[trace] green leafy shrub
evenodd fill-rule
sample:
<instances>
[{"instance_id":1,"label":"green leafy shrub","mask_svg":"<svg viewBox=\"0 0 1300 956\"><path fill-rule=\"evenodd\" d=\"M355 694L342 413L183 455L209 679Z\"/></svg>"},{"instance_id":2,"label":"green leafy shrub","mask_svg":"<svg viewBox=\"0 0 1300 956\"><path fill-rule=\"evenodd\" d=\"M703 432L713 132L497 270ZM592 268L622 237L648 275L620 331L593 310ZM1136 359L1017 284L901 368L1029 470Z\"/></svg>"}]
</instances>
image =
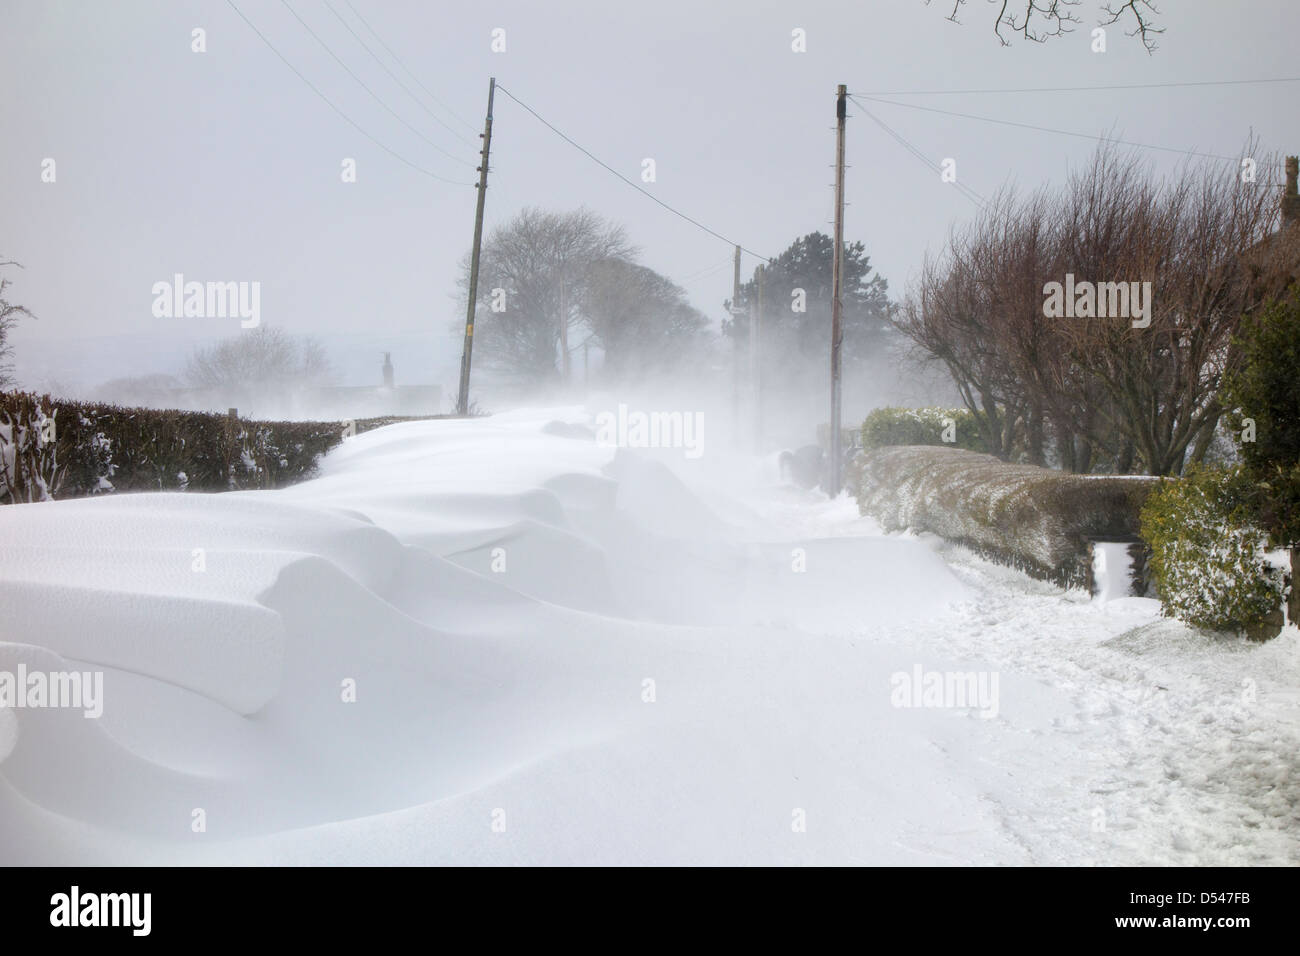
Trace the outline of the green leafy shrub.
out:
<instances>
[{"instance_id":1,"label":"green leafy shrub","mask_svg":"<svg viewBox=\"0 0 1300 956\"><path fill-rule=\"evenodd\" d=\"M1163 479L1141 511L1141 533L1151 550L1151 564L1165 612L1195 626L1224 631L1246 631L1256 636L1271 636L1270 628L1281 623L1280 605L1283 591L1283 571L1264 562L1267 534L1256 522L1258 488L1243 467L1224 470L1194 469L1181 479Z\"/></svg>"},{"instance_id":2,"label":"green leafy shrub","mask_svg":"<svg viewBox=\"0 0 1300 956\"><path fill-rule=\"evenodd\" d=\"M973 414L966 409L884 407L873 410L866 418L862 427L862 443L864 449L905 445L942 445L980 452L987 451Z\"/></svg>"},{"instance_id":3,"label":"green leafy shrub","mask_svg":"<svg viewBox=\"0 0 1300 956\"><path fill-rule=\"evenodd\" d=\"M1257 315L1246 318L1234 343L1240 352L1240 363L1225 376L1220 400L1224 407L1233 410L1227 416L1240 448L1246 473L1261 491L1257 501L1260 523L1271 533L1274 543L1285 545L1300 544L1300 389L1295 381L1300 364L1300 287L1293 286L1287 297L1274 302Z\"/></svg>"}]
</instances>

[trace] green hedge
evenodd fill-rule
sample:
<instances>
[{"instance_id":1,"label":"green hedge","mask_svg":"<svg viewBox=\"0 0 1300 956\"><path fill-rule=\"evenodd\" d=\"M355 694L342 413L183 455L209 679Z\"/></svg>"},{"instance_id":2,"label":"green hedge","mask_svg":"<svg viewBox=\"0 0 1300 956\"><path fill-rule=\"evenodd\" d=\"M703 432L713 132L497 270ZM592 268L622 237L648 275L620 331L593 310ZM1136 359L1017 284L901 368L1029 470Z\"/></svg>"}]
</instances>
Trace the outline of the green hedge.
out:
<instances>
[{"instance_id":1,"label":"green hedge","mask_svg":"<svg viewBox=\"0 0 1300 956\"><path fill-rule=\"evenodd\" d=\"M866 418L862 427L862 447L867 450L881 447L907 445L948 446L982 452L987 451L973 414L967 409L885 407L873 410ZM953 440L945 441L945 430Z\"/></svg>"},{"instance_id":2,"label":"green hedge","mask_svg":"<svg viewBox=\"0 0 1300 956\"><path fill-rule=\"evenodd\" d=\"M223 491L237 489L280 487L313 476L320 457L342 440L345 426L340 422L255 422L213 413L131 408L58 399L21 392L0 392L0 503L15 503L84 496L122 491L159 490ZM355 421L356 433L405 419L385 418Z\"/></svg>"},{"instance_id":3,"label":"green hedge","mask_svg":"<svg viewBox=\"0 0 1300 956\"><path fill-rule=\"evenodd\" d=\"M1151 550L1151 565L1166 613L1195 626L1224 631L1243 631L1254 637L1272 637L1282 624L1281 606L1285 572L1264 562L1268 534L1255 523L1257 486L1240 466L1226 470L1194 470L1183 478L1163 480L1147 500L1141 514L1141 533Z\"/></svg>"},{"instance_id":4,"label":"green hedge","mask_svg":"<svg viewBox=\"0 0 1300 956\"><path fill-rule=\"evenodd\" d=\"M1084 587L1089 577L1089 540L1137 540L1141 506L1155 485L1156 479L1112 476L1080 476L1027 465L1007 464L993 457L952 447L882 447L864 452L857 463L859 475L858 501L861 512L876 518L886 531L910 529L929 532L967 545L994 558L1067 587Z\"/></svg>"},{"instance_id":5,"label":"green hedge","mask_svg":"<svg viewBox=\"0 0 1300 956\"><path fill-rule=\"evenodd\" d=\"M1300 365L1300 285L1292 285L1286 297L1276 300L1258 314L1244 318L1234 343L1240 354L1240 362L1225 374L1220 395L1231 432L1238 438L1237 443L1246 471L1261 492L1256 500L1259 524L1270 533L1273 543L1285 546L1300 545L1300 390L1296 383L1296 372Z\"/></svg>"}]
</instances>

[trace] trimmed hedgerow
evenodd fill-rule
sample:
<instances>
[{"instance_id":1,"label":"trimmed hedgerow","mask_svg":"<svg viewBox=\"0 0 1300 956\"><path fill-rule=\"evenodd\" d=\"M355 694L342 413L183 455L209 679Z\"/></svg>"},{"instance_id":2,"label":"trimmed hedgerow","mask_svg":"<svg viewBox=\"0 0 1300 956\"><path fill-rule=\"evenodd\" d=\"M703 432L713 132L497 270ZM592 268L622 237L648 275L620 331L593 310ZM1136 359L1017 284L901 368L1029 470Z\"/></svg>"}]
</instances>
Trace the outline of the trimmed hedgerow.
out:
<instances>
[{"instance_id":1,"label":"trimmed hedgerow","mask_svg":"<svg viewBox=\"0 0 1300 956\"><path fill-rule=\"evenodd\" d=\"M1083 587L1089 579L1089 540L1129 540L1138 537L1140 508L1155 484L1155 478L1073 475L1029 465L1009 464L990 456L950 447L877 447L860 457L859 509L877 519L885 530L927 531L966 545L997 560L1068 587Z\"/></svg>"},{"instance_id":2,"label":"trimmed hedgerow","mask_svg":"<svg viewBox=\"0 0 1300 956\"><path fill-rule=\"evenodd\" d=\"M322 455L343 440L344 422L255 422L214 413L130 408L57 399L20 392L4 392L0 394L0 502L13 503L86 496L117 491L164 490L216 491L279 487L312 477ZM358 420L353 424L357 433L406 419L390 418Z\"/></svg>"},{"instance_id":3,"label":"trimmed hedgerow","mask_svg":"<svg viewBox=\"0 0 1300 956\"><path fill-rule=\"evenodd\" d=\"M862 445L864 449L905 445L947 446L982 452L987 451L974 416L969 410L931 407L918 409L895 407L886 407L873 410L866 418L862 427Z\"/></svg>"},{"instance_id":4,"label":"trimmed hedgerow","mask_svg":"<svg viewBox=\"0 0 1300 956\"><path fill-rule=\"evenodd\" d=\"M1241 466L1225 470L1197 469L1178 479L1164 479L1147 500L1141 512L1141 533L1151 550L1151 563L1165 613L1195 626L1222 631L1244 631L1256 637L1274 636L1281 624L1284 571L1265 562L1268 534L1256 523L1258 486Z\"/></svg>"}]
</instances>

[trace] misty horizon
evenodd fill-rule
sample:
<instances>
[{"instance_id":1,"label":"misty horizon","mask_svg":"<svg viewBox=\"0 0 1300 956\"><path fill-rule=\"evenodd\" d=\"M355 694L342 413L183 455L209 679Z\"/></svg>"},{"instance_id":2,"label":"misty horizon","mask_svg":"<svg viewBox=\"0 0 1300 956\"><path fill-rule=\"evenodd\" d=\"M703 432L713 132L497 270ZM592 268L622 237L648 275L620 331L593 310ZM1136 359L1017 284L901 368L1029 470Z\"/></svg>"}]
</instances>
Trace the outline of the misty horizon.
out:
<instances>
[{"instance_id":1,"label":"misty horizon","mask_svg":"<svg viewBox=\"0 0 1300 956\"><path fill-rule=\"evenodd\" d=\"M1070 88L1269 78L1256 64L1284 61L1285 31L1265 31L1250 50L1224 44L1217 10L1162 10L1155 53L1112 25L1105 54L1091 52L1087 16L1071 33L1040 44L1017 38L1002 47L979 7L966 6L956 25L930 4L900 2L881 8L774 4L738 13L669 4L643 22L620 20L598 5L570 4L563 18L511 3L486 13L424 10L419 4L280 4L252 0L237 7L314 86L383 145L456 186L419 174L344 123L226 4L159 8L132 2L92 9L14 2L0 47L18 83L0 163L0 204L9 212L0 235L0 254L23 264L12 291L37 317L12 330L16 378L23 387L85 392L113 378L178 373L194 349L240 330L230 319L154 317L151 287L178 272L202 281L261 283L265 324L323 341L346 386L375 381L380 351L394 351L401 381L454 389L460 358L461 270L473 227L474 167L489 75L625 178L722 235L770 258L806 233L831 231L834 86L912 106L873 103L873 113L926 154L929 169L850 103L845 240L860 241L895 299L905 292L921 264L1001 186L1035 189L1086 163L1100 135L1152 146L1139 151L1167 176L1192 152L1234 157L1253 132L1272 154L1300 151L1300 131L1285 83L1196 86L1130 94L1102 91L933 95L925 91ZM690 302L717 329L731 293L731 246L662 209L572 148L507 96L497 93L484 233L530 207L562 212L583 207L626 229L643 262L684 287ZM348 75L290 9L357 75ZM1079 133L1073 136L1016 128L1008 122ZM47 159L58 164L55 183L41 180ZM204 29L204 53L192 51L194 29ZM1278 169L1259 169L1263 182L1280 184ZM951 159L957 183L934 172ZM343 182L339 170L351 160L356 182ZM647 157L654 161L655 181L641 179ZM745 255L744 280L759 260ZM1281 2L1259 16L1282 16Z\"/></svg>"}]
</instances>

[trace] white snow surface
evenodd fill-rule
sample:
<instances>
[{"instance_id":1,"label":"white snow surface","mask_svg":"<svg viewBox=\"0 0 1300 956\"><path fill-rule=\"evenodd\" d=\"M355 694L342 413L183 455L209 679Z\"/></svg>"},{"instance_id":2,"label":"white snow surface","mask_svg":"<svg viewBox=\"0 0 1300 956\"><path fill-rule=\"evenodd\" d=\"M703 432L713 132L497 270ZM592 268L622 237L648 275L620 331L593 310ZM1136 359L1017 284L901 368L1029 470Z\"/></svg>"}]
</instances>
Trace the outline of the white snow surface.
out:
<instances>
[{"instance_id":1,"label":"white snow surface","mask_svg":"<svg viewBox=\"0 0 1300 956\"><path fill-rule=\"evenodd\" d=\"M1203 635L1160 617L1155 601L1062 591L927 536L883 535L851 502L780 485L774 460L731 456L712 446L696 461L670 451L616 451L548 423L592 423L579 407L392 426L352 438L325 459L318 479L276 492L138 494L0 507L0 669L104 671L104 715L96 721L73 709L0 708L0 864L1274 864L1298 862L1300 634L1293 625L1267 645ZM892 675L924 671L997 674L997 715L986 719L972 707L894 707Z\"/></svg>"}]
</instances>

